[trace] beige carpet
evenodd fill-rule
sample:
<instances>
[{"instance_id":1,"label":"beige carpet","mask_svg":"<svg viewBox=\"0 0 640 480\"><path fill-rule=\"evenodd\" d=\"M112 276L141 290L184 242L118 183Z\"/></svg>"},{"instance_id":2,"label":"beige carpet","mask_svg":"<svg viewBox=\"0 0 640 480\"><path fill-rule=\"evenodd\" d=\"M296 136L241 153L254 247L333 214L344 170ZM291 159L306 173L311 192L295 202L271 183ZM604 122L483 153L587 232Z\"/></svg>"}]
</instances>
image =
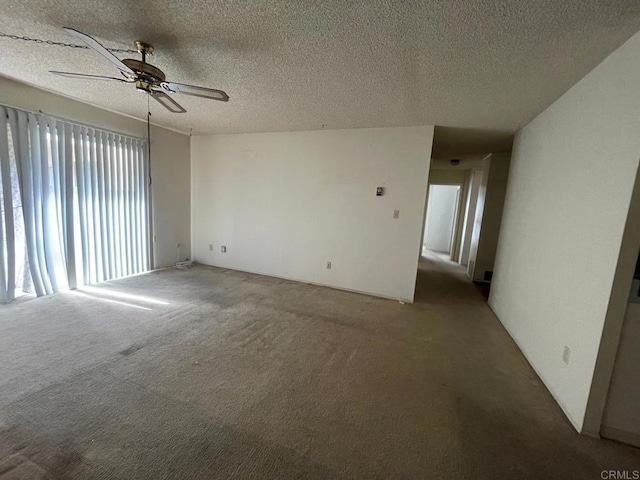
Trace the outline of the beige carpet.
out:
<instances>
[{"instance_id":1,"label":"beige carpet","mask_svg":"<svg viewBox=\"0 0 640 480\"><path fill-rule=\"evenodd\" d=\"M435 257L421 264L416 304L412 305L244 273L199 266L185 271L171 269L107 283L85 292L68 292L42 299L22 299L0 309L0 479L72 478L77 479L355 478L522 479L599 479L601 470L640 469L640 450L620 444L583 437L575 432L462 270Z\"/></svg>"}]
</instances>

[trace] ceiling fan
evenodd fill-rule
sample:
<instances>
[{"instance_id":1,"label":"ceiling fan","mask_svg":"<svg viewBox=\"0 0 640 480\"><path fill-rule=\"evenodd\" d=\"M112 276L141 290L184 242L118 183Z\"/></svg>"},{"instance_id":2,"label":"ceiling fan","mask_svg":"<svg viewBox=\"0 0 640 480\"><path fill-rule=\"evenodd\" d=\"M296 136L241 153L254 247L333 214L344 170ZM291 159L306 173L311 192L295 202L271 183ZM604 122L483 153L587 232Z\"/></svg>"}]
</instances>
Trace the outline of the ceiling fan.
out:
<instances>
[{"instance_id":1,"label":"ceiling fan","mask_svg":"<svg viewBox=\"0 0 640 480\"><path fill-rule=\"evenodd\" d=\"M186 109L176 102L167 92L189 95L203 98L227 102L229 98L225 91L171 82L167 82L164 72L146 61L147 56L153 54L153 46L141 41L135 41L136 50L142 55L142 60L130 59L119 59L96 40L90 36L72 28L63 28L67 33L79 40L114 64L120 71L122 78L57 71L49 71L54 74L67 77L94 80L104 80L133 83L138 90L146 92L172 113L185 113Z\"/></svg>"}]
</instances>

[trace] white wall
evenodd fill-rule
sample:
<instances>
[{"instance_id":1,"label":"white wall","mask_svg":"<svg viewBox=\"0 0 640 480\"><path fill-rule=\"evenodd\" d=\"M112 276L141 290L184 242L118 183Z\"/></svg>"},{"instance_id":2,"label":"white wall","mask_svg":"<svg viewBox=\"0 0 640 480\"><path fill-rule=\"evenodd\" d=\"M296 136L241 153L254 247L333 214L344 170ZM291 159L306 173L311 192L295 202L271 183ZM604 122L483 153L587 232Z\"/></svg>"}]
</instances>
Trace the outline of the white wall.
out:
<instances>
[{"instance_id":1,"label":"white wall","mask_svg":"<svg viewBox=\"0 0 640 480\"><path fill-rule=\"evenodd\" d=\"M597 361L603 374L598 383L608 385L606 371L611 365L601 357L615 355L609 346L599 353L605 323L620 327L627 295L622 295L622 308L611 302L612 288L621 256L621 246L640 155L640 35L637 34L516 135L505 207L490 299L491 306L577 429L592 434L598 434L600 418L584 420L600 406L589 401ZM572 350L569 366L562 361L565 344ZM631 257L631 272L636 260Z\"/></svg>"},{"instance_id":2,"label":"white wall","mask_svg":"<svg viewBox=\"0 0 640 480\"><path fill-rule=\"evenodd\" d=\"M157 127L151 130L152 181L153 197L153 229L156 240L154 250L154 263L156 268L171 265L176 262L178 252L176 246L180 244L179 252L180 260L191 257L191 238L190 211L191 207L190 182L190 136Z\"/></svg>"},{"instance_id":3,"label":"white wall","mask_svg":"<svg viewBox=\"0 0 640 480\"><path fill-rule=\"evenodd\" d=\"M155 243L154 248L154 259L155 267L169 266L176 261L176 244L181 243L181 257L190 257L190 143L189 136L156 126L152 126L151 136L152 180ZM47 114L59 116L78 122L140 137L147 138L146 122L112 112L42 90L8 79L0 77L0 103L29 110L40 110ZM141 94L141 114L146 115L146 99Z\"/></svg>"},{"instance_id":4,"label":"white wall","mask_svg":"<svg viewBox=\"0 0 640 480\"><path fill-rule=\"evenodd\" d=\"M413 301L433 133L433 127L412 127L256 134L222 135L193 137L191 147L192 169L192 237L194 258L202 263ZM377 186L385 187L384 196L376 197ZM399 219L393 219L394 210L399 210ZM332 261L332 270L325 269L328 261ZM227 246L227 253L221 253L221 245Z\"/></svg>"},{"instance_id":5,"label":"white wall","mask_svg":"<svg viewBox=\"0 0 640 480\"><path fill-rule=\"evenodd\" d=\"M454 223L456 220L459 194L461 187L453 185L430 185L429 188L424 237L424 244L427 249L438 252L450 253L452 244Z\"/></svg>"}]
</instances>

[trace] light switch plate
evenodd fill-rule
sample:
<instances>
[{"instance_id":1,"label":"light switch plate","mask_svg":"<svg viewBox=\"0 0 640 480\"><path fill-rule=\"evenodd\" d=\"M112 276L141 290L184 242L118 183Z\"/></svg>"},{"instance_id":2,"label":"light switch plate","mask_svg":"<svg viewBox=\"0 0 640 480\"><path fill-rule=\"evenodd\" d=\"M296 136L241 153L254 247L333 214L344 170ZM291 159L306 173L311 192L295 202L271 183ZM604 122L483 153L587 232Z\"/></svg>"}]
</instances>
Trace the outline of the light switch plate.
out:
<instances>
[{"instance_id":1,"label":"light switch plate","mask_svg":"<svg viewBox=\"0 0 640 480\"><path fill-rule=\"evenodd\" d=\"M571 354L571 350L569 346L565 345L564 348L562 359L565 364L569 366Z\"/></svg>"}]
</instances>

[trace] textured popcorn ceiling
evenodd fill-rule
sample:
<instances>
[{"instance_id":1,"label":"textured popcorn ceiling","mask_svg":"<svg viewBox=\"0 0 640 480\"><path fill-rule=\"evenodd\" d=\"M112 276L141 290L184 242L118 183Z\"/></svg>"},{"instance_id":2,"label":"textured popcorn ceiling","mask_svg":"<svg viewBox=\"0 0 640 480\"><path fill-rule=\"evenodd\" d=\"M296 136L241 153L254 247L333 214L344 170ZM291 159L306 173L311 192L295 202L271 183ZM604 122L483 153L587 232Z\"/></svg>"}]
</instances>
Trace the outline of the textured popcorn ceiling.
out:
<instances>
[{"instance_id":1,"label":"textured popcorn ceiling","mask_svg":"<svg viewBox=\"0 0 640 480\"><path fill-rule=\"evenodd\" d=\"M640 2L620 0L541 0L311 1L101 0L71 0L59 1L3 0L0 15L0 32L73 42L59 27L71 26L96 37L108 47L129 48L137 38L153 44L157 51L150 61L166 72L169 80L223 89L232 97L228 104L175 95L188 111L185 115L170 114L152 102L153 122L188 133L231 133L433 124L443 127L442 152L455 152L458 140L465 150L474 151L479 143L502 142L561 95L640 28ZM52 69L108 75L118 73L109 63L93 52L0 39L0 74L136 117L145 117L147 100L131 86L62 78L46 73Z\"/></svg>"}]
</instances>

